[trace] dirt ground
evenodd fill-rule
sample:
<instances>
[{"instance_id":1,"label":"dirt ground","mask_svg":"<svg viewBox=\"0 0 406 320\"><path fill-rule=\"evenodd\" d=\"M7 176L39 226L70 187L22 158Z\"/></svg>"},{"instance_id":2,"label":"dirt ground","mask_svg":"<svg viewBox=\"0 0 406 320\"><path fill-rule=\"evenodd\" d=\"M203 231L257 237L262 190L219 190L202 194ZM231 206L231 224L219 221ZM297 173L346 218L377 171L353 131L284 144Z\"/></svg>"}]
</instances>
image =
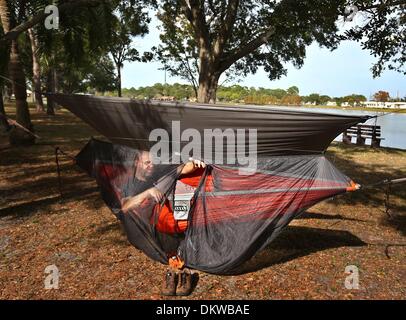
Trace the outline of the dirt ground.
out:
<instances>
[{"instance_id":1,"label":"dirt ground","mask_svg":"<svg viewBox=\"0 0 406 320\"><path fill-rule=\"evenodd\" d=\"M160 286L166 266L152 261L128 243L116 218L102 202L95 183L76 167L68 157L61 157L62 198L59 192L54 153L56 145L70 155L74 156L95 132L67 111L60 110L52 117L31 111L36 133L41 137L35 146L20 148L7 146L5 135L0 137L0 299L161 299ZM347 194L325 201L309 209L301 218L296 220L268 247L242 266L239 273L231 276L218 276L195 271L198 275L197 285L191 296L177 299L406 299L406 187L393 185L390 195L390 219L384 210L385 188L381 187ZM383 148L375 151L368 147L345 146L341 144L333 144L326 153L333 163L346 174L361 184L369 184L388 178L406 177L406 151ZM44 283L47 276L44 268L54 264L60 271L59 289L45 290ZM355 266L359 272L359 289L346 289L346 266ZM6 111L13 118L13 109L9 106Z\"/></svg>"}]
</instances>

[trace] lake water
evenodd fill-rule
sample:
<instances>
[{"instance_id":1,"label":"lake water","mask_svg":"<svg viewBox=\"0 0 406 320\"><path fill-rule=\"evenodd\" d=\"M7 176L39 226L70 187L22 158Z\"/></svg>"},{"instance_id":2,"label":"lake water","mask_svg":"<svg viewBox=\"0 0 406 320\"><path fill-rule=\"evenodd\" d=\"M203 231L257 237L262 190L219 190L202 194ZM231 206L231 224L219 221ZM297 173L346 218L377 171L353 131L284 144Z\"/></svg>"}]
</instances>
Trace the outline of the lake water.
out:
<instances>
[{"instance_id":1,"label":"lake water","mask_svg":"<svg viewBox=\"0 0 406 320\"><path fill-rule=\"evenodd\" d=\"M388 113L369 111L347 110L334 109L314 108L292 107L288 107L287 109L302 111L339 114L350 115L368 115L373 116L378 115L377 119L374 118L367 121L365 124L376 124L381 126L381 135L385 140L381 140L381 146L403 149L406 149L406 114L394 113ZM342 141L342 134L335 139L335 141ZM366 143L370 145L370 139L367 139ZM353 142L355 141L355 137L353 137Z\"/></svg>"}]
</instances>

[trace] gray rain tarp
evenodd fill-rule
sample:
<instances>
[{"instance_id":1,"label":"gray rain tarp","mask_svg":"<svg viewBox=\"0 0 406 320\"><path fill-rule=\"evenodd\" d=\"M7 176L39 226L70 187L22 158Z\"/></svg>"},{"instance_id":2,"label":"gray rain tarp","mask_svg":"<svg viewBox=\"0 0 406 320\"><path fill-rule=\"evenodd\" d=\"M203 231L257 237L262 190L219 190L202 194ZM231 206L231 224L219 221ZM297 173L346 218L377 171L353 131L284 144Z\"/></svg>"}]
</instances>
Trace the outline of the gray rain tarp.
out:
<instances>
[{"instance_id":1,"label":"gray rain tarp","mask_svg":"<svg viewBox=\"0 0 406 320\"><path fill-rule=\"evenodd\" d=\"M116 98L57 94L51 96L56 102L69 110L107 138L113 143L124 145L137 149L148 150L151 146L149 136L152 130L161 128L171 133L175 122L179 122L181 133L190 128L196 129L203 136L204 130L253 129L257 130L257 153L261 155L314 154L320 154L326 149L333 139L350 126L368 120L370 116L353 116L307 112L288 111L281 108L271 108L263 106L242 106L155 102L122 98ZM181 141L181 148L188 143Z\"/></svg>"},{"instance_id":2,"label":"gray rain tarp","mask_svg":"<svg viewBox=\"0 0 406 320\"><path fill-rule=\"evenodd\" d=\"M291 221L312 205L322 200L354 189L354 183L331 164L323 154L330 142L345 129L368 118L278 110L263 107L242 107L141 102L134 100L83 96L55 95L53 98L111 140L113 144L92 139L76 157L77 164L98 182L104 200L124 225L129 241L151 258L168 264L168 257L176 254L184 260L186 266L212 273L222 274L231 272L271 242ZM182 128L194 128L202 132L206 129L253 128L258 129L257 171L249 175L239 175L239 165L230 166L214 163L189 175L181 176L183 164L149 165L148 170L142 168L141 159L145 160L145 152L150 146L144 143L153 129L165 128L170 131L171 121L179 121ZM187 203L187 217L176 218L176 213L179 208L179 199ZM123 210L123 199L136 198L134 208Z\"/></svg>"}]
</instances>

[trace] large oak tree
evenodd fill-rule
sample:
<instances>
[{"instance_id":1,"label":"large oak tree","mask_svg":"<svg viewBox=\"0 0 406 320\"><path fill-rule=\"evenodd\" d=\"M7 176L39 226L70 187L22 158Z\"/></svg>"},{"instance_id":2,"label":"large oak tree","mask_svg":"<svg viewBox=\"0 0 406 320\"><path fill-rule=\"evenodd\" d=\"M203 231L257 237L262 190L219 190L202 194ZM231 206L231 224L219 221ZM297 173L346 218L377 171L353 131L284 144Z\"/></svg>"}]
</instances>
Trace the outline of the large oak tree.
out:
<instances>
[{"instance_id":1,"label":"large oak tree","mask_svg":"<svg viewBox=\"0 0 406 320\"><path fill-rule=\"evenodd\" d=\"M303 63L307 46L316 40L320 45L330 48L335 48L338 42L336 22L344 4L343 0L319 0L297 1L292 0L270 1L242 1L236 0L220 1L190 0L172 1L161 1L159 17L162 23L163 31L161 38L162 44L158 49L159 57L169 71L176 75L193 77L193 81L198 88L198 102L215 102L217 89L220 76L232 67L232 74L243 75L256 72L259 67L263 67L271 79L275 79L286 73L283 62L291 62L299 68Z\"/></svg>"},{"instance_id":2,"label":"large oak tree","mask_svg":"<svg viewBox=\"0 0 406 320\"><path fill-rule=\"evenodd\" d=\"M263 67L271 80L279 78L286 73L285 63L290 62L297 67L301 67L306 55L306 47L313 42L330 49L335 49L341 40L348 39L362 41L364 47L380 57L379 66L393 58L395 63L404 64L405 56L404 48L405 44L404 35L398 35L394 23L401 8L405 1L388 1L308 0L304 1L288 0L248 1L230 0L165 0L160 2L158 17L162 23L161 45L156 49L159 59L167 70L173 74L185 78L196 88L198 102L215 102L219 79L223 74L243 76L249 73L255 73L259 67ZM351 14L347 7L357 5L357 11L367 14L362 26L356 26L345 34L340 32L337 22ZM382 31L386 27L390 27L389 32ZM397 49L403 49L398 56Z\"/></svg>"}]
</instances>

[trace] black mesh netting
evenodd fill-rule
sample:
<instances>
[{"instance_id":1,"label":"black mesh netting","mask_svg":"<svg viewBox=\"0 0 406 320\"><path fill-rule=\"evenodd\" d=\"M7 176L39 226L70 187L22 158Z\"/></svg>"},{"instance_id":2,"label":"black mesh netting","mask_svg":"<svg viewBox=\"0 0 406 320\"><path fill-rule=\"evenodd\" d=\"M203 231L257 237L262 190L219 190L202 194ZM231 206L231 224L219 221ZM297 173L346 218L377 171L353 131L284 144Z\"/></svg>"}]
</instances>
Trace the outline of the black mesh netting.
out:
<instances>
[{"instance_id":1,"label":"black mesh netting","mask_svg":"<svg viewBox=\"0 0 406 320\"><path fill-rule=\"evenodd\" d=\"M351 185L351 180L340 172L322 155L299 155L264 157L258 159L256 173L249 175L241 175L238 167L211 165L187 175L182 174L183 165L154 165L150 153L92 139L76 157L77 164L96 179L105 202L122 222L130 243L153 259L166 264L169 256L178 254L185 262L186 266L212 273L228 273L250 258L259 250L271 242L290 221L302 213L305 209L326 198L345 192Z\"/></svg>"}]
</instances>

